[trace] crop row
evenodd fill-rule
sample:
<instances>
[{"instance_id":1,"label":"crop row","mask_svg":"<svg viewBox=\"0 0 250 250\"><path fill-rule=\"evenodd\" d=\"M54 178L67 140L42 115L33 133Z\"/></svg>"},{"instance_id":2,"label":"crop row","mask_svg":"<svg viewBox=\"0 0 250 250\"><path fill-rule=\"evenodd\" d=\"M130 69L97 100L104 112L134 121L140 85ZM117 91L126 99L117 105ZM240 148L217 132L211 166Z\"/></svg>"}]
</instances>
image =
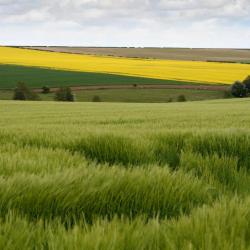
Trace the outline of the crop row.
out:
<instances>
[{"instance_id":1,"label":"crop row","mask_svg":"<svg viewBox=\"0 0 250 250\"><path fill-rule=\"evenodd\" d=\"M79 224L67 229L56 219L52 222L46 223L39 221L35 223L31 223L11 211L5 219L0 221L0 249L7 249L93 249L136 249L140 250L145 249L168 249L172 250L179 249L183 250L188 248L192 250L199 249L214 250L212 249L242 250L249 249L250 240L250 199L242 200L235 198L230 201L226 200L216 203L211 207L205 206L194 211L189 217L183 216L178 220L164 220L160 221L157 219L146 220L142 217L137 218L132 221L124 218L119 219L115 218L111 221L97 219L91 226L83 222Z\"/></svg>"},{"instance_id":2,"label":"crop row","mask_svg":"<svg viewBox=\"0 0 250 250\"><path fill-rule=\"evenodd\" d=\"M76 154L81 155L92 161L99 163L120 164L125 166L150 164L167 165L174 169L179 166L181 155L185 152L190 152L203 156L201 157L217 155L219 158L224 157L231 157L236 161L238 169L243 168L249 171L250 165L250 135L241 133L200 133L196 133L168 133L151 136L140 137L139 141L137 137L133 138L126 136L115 135L110 133L101 135L87 135L77 139L71 140L60 140L49 138L42 136L35 136L35 137L24 135L19 136L5 133L0 135L1 144L12 143L17 146L23 147L27 146L39 148L62 149L70 151L72 155Z\"/></svg>"}]
</instances>

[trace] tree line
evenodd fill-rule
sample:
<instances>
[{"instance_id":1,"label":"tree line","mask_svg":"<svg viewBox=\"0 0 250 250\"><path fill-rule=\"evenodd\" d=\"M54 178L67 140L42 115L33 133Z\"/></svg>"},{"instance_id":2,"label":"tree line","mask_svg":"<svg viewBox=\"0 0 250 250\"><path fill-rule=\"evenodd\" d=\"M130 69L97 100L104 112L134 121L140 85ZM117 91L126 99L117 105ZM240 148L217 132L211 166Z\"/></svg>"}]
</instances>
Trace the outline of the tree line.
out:
<instances>
[{"instance_id":1,"label":"tree line","mask_svg":"<svg viewBox=\"0 0 250 250\"><path fill-rule=\"evenodd\" d=\"M243 81L237 81L231 86L230 91L226 91L225 94L225 98L227 98L231 96L235 97L242 98L250 96L250 76L249 76ZM40 97L37 92L36 92L28 87L25 83L21 82L19 82L14 90L13 100L40 100ZM54 94L54 99L55 101L59 101L74 102L75 100L75 96L72 91L70 87L60 87ZM42 94L48 94L52 92L48 86L43 86L45 87L42 87ZM186 101L186 99L184 95L182 95L178 97L178 101L181 102ZM101 100L99 96L94 96L93 99L94 102L100 102Z\"/></svg>"},{"instance_id":2,"label":"tree line","mask_svg":"<svg viewBox=\"0 0 250 250\"><path fill-rule=\"evenodd\" d=\"M32 90L24 83L23 82L19 82L14 90L13 100L31 100L35 101L40 100L38 93L33 90ZM75 101L75 97L70 87L61 87L55 92L54 99L56 101L64 101L73 102ZM44 86L42 89L42 93L44 94L48 94L50 93L50 89L48 86Z\"/></svg>"}]
</instances>

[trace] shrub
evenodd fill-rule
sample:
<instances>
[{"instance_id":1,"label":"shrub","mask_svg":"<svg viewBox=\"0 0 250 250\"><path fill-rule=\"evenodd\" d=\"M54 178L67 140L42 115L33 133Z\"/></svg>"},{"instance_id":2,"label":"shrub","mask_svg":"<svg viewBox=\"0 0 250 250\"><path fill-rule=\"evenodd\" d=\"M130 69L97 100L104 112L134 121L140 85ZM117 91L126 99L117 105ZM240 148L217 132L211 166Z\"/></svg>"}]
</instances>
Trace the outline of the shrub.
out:
<instances>
[{"instance_id":1,"label":"shrub","mask_svg":"<svg viewBox=\"0 0 250 250\"><path fill-rule=\"evenodd\" d=\"M71 88L67 87L63 87L61 88L56 92L54 100L55 99L57 101L73 102L74 102L75 98L71 90Z\"/></svg>"},{"instance_id":2,"label":"shrub","mask_svg":"<svg viewBox=\"0 0 250 250\"><path fill-rule=\"evenodd\" d=\"M47 86L43 86L42 88L42 92L43 94L47 94L50 93L50 88Z\"/></svg>"},{"instance_id":3,"label":"shrub","mask_svg":"<svg viewBox=\"0 0 250 250\"><path fill-rule=\"evenodd\" d=\"M16 87L14 91L13 101L14 100L26 100L26 99L25 95L23 91L20 87Z\"/></svg>"},{"instance_id":4,"label":"shrub","mask_svg":"<svg viewBox=\"0 0 250 250\"><path fill-rule=\"evenodd\" d=\"M14 91L13 100L39 100L39 96L34 92L29 89L26 85L26 84L22 82L18 82L16 87Z\"/></svg>"},{"instance_id":5,"label":"shrub","mask_svg":"<svg viewBox=\"0 0 250 250\"><path fill-rule=\"evenodd\" d=\"M179 95L177 99L178 102L186 102L187 100L185 96L183 95Z\"/></svg>"},{"instance_id":6,"label":"shrub","mask_svg":"<svg viewBox=\"0 0 250 250\"><path fill-rule=\"evenodd\" d=\"M93 102L101 102L101 98L100 97L96 95L96 97L95 95L92 99Z\"/></svg>"},{"instance_id":7,"label":"shrub","mask_svg":"<svg viewBox=\"0 0 250 250\"><path fill-rule=\"evenodd\" d=\"M137 86L137 84L133 84L133 87L136 88Z\"/></svg>"},{"instance_id":8,"label":"shrub","mask_svg":"<svg viewBox=\"0 0 250 250\"><path fill-rule=\"evenodd\" d=\"M245 85L246 84L241 83L240 81L236 81L232 86L231 88L231 92L234 97L246 97L247 95L247 89Z\"/></svg>"},{"instance_id":9,"label":"shrub","mask_svg":"<svg viewBox=\"0 0 250 250\"><path fill-rule=\"evenodd\" d=\"M173 102L173 99L171 98L170 97L167 101L168 103Z\"/></svg>"},{"instance_id":10,"label":"shrub","mask_svg":"<svg viewBox=\"0 0 250 250\"><path fill-rule=\"evenodd\" d=\"M243 83L247 89L248 93L250 93L250 74L243 82Z\"/></svg>"}]
</instances>

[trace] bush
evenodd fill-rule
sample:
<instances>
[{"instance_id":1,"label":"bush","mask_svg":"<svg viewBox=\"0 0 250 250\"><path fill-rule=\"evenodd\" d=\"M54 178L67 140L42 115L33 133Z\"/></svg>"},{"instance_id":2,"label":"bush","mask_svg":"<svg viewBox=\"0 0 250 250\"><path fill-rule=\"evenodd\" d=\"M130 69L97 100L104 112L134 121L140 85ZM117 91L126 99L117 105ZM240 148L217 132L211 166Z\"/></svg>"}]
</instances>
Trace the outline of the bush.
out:
<instances>
[{"instance_id":1,"label":"bush","mask_svg":"<svg viewBox=\"0 0 250 250\"><path fill-rule=\"evenodd\" d=\"M50 93L50 88L47 86L43 86L42 88L42 92L43 94L47 94Z\"/></svg>"},{"instance_id":2,"label":"bush","mask_svg":"<svg viewBox=\"0 0 250 250\"><path fill-rule=\"evenodd\" d=\"M68 87L65 87L61 88L56 92L54 100L55 99L57 101L73 102L74 102L75 98L71 90L72 89Z\"/></svg>"},{"instance_id":3,"label":"bush","mask_svg":"<svg viewBox=\"0 0 250 250\"><path fill-rule=\"evenodd\" d=\"M231 88L231 92L234 97L246 97L247 95L247 89L245 85L246 84L241 83L240 81L236 81L232 86Z\"/></svg>"},{"instance_id":4,"label":"bush","mask_svg":"<svg viewBox=\"0 0 250 250\"><path fill-rule=\"evenodd\" d=\"M26 84L22 82L18 82L16 87L14 91L13 100L38 100L40 99L38 95L34 92L29 89L26 85Z\"/></svg>"},{"instance_id":5,"label":"bush","mask_svg":"<svg viewBox=\"0 0 250 250\"><path fill-rule=\"evenodd\" d=\"M243 82L243 83L247 89L248 93L250 93L250 76L248 76Z\"/></svg>"},{"instance_id":6,"label":"bush","mask_svg":"<svg viewBox=\"0 0 250 250\"><path fill-rule=\"evenodd\" d=\"M185 96L183 95L179 95L177 99L178 102L186 102L187 100Z\"/></svg>"},{"instance_id":7,"label":"bush","mask_svg":"<svg viewBox=\"0 0 250 250\"><path fill-rule=\"evenodd\" d=\"M25 95L23 91L20 87L16 87L14 91L13 101L14 100L26 100L26 99Z\"/></svg>"},{"instance_id":8,"label":"bush","mask_svg":"<svg viewBox=\"0 0 250 250\"><path fill-rule=\"evenodd\" d=\"M94 102L101 102L101 98L98 96L94 96L92 100Z\"/></svg>"}]
</instances>

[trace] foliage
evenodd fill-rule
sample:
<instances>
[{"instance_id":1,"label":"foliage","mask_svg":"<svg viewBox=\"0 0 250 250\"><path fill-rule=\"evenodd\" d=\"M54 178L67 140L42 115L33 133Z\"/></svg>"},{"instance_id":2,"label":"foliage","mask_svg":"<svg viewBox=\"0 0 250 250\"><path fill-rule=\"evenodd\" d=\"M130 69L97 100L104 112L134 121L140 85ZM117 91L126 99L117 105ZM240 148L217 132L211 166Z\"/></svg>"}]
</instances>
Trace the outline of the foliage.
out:
<instances>
[{"instance_id":1,"label":"foliage","mask_svg":"<svg viewBox=\"0 0 250 250\"><path fill-rule=\"evenodd\" d=\"M234 97L246 97L247 95L247 90L246 86L242 83L238 81L237 81L232 85L231 90L231 92Z\"/></svg>"},{"instance_id":2,"label":"foliage","mask_svg":"<svg viewBox=\"0 0 250 250\"><path fill-rule=\"evenodd\" d=\"M181 94L184 94L189 101L195 101L215 99L224 99L224 92L222 91L197 90L193 89L169 89L165 90L159 89L115 89L115 86L113 89L87 90L79 90L74 92L76 98L78 102L91 102L94 96L100 96L103 102L113 102L146 103L163 103L176 101L177 97ZM0 90L0 100L8 100L12 99L13 93L9 90ZM41 99L47 101L54 100L54 95L55 94L51 93L46 95L39 95ZM230 94L231 96L231 89Z\"/></svg>"},{"instance_id":3,"label":"foliage","mask_svg":"<svg viewBox=\"0 0 250 250\"><path fill-rule=\"evenodd\" d=\"M47 94L50 93L50 88L47 86L43 86L42 88L42 92L43 94Z\"/></svg>"},{"instance_id":4,"label":"foliage","mask_svg":"<svg viewBox=\"0 0 250 250\"><path fill-rule=\"evenodd\" d=\"M19 82L14 90L13 100L39 100L39 98L37 94L29 89L26 85L25 83L21 82Z\"/></svg>"},{"instance_id":5,"label":"foliage","mask_svg":"<svg viewBox=\"0 0 250 250\"><path fill-rule=\"evenodd\" d=\"M55 94L55 100L58 101L73 102L74 102L75 98L74 99L74 94L72 93L71 88L67 87L63 87L59 89Z\"/></svg>"},{"instance_id":6,"label":"foliage","mask_svg":"<svg viewBox=\"0 0 250 250\"><path fill-rule=\"evenodd\" d=\"M186 102L187 100L185 96L186 95L180 95L177 97L177 101L180 102Z\"/></svg>"},{"instance_id":7,"label":"foliage","mask_svg":"<svg viewBox=\"0 0 250 250\"><path fill-rule=\"evenodd\" d=\"M250 76L248 76L242 83L245 85L248 90L249 94L250 92Z\"/></svg>"},{"instance_id":8,"label":"foliage","mask_svg":"<svg viewBox=\"0 0 250 250\"><path fill-rule=\"evenodd\" d=\"M101 102L101 100L100 96L95 95L92 99L93 102Z\"/></svg>"}]
</instances>

